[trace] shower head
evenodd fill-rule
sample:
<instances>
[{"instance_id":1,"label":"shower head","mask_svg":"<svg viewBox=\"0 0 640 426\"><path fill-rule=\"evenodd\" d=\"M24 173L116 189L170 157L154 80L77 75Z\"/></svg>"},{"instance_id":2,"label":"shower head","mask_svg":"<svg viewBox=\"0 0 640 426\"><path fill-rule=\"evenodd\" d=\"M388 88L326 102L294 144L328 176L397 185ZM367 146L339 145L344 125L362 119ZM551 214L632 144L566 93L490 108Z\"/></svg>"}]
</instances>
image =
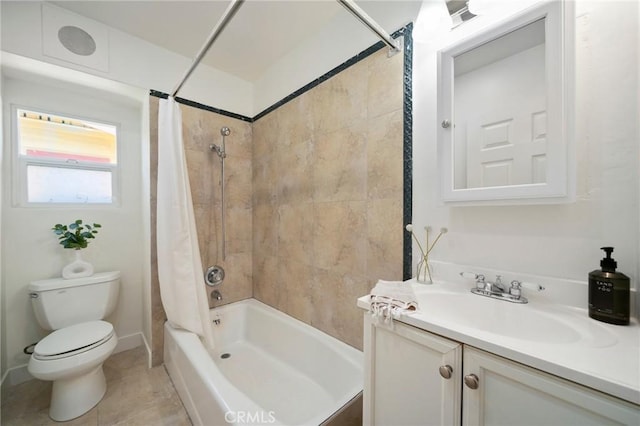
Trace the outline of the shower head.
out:
<instances>
[{"instance_id":1,"label":"shower head","mask_svg":"<svg viewBox=\"0 0 640 426\"><path fill-rule=\"evenodd\" d=\"M221 128L220 132L222 136L229 136L231 132L229 128L225 126Z\"/></svg>"}]
</instances>

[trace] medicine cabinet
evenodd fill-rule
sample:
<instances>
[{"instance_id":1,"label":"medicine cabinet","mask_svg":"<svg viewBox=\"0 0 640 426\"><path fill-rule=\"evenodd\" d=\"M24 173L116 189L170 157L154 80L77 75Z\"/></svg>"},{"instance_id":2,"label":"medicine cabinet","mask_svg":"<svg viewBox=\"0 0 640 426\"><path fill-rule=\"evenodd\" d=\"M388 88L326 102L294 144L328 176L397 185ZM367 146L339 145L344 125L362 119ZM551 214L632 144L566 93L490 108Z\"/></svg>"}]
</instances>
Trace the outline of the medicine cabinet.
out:
<instances>
[{"instance_id":1,"label":"medicine cabinet","mask_svg":"<svg viewBox=\"0 0 640 426\"><path fill-rule=\"evenodd\" d=\"M438 153L441 195L444 202L455 204L515 204L569 202L575 190L573 141L574 51L574 12L572 2L554 1L531 8L443 49L438 52Z\"/></svg>"}]
</instances>

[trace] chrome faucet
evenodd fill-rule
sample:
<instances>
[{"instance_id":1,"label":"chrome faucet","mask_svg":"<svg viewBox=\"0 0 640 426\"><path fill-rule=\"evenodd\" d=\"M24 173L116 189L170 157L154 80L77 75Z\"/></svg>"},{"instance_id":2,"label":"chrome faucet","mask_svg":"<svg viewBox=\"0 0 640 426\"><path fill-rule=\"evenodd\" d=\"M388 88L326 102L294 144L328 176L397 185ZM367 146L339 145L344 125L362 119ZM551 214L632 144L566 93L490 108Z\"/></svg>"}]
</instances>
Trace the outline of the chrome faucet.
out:
<instances>
[{"instance_id":1,"label":"chrome faucet","mask_svg":"<svg viewBox=\"0 0 640 426\"><path fill-rule=\"evenodd\" d=\"M470 290L475 294L516 303L524 304L529 302L526 298L522 296L522 286L534 290L541 291L545 289L544 287L534 283L530 283L513 280L509 289L507 289L502 281L501 275L497 275L494 282L486 281L485 275L466 272L461 272L460 275L465 278L476 279L476 286Z\"/></svg>"},{"instance_id":2,"label":"chrome faucet","mask_svg":"<svg viewBox=\"0 0 640 426\"><path fill-rule=\"evenodd\" d=\"M489 281L488 280L485 284L485 290L492 293L503 293L507 292L502 282L501 275L496 275L496 279L493 283Z\"/></svg>"},{"instance_id":3,"label":"chrome faucet","mask_svg":"<svg viewBox=\"0 0 640 426\"><path fill-rule=\"evenodd\" d=\"M219 290L215 290L211 292L211 297L218 301L220 301L223 299L222 295Z\"/></svg>"}]
</instances>

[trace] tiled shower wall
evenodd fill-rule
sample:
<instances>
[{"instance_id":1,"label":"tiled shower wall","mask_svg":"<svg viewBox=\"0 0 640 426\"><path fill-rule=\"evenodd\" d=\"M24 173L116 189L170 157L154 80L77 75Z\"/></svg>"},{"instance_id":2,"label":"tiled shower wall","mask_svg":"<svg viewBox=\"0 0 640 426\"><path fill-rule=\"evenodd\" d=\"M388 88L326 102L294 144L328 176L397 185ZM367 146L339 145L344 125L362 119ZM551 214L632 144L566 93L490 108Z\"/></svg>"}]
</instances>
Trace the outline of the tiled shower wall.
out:
<instances>
[{"instance_id":1,"label":"tiled shower wall","mask_svg":"<svg viewBox=\"0 0 640 426\"><path fill-rule=\"evenodd\" d=\"M362 311L356 308L356 298L368 293L378 279L402 280L403 142L403 54L387 58L386 48L381 50L350 67L255 122L253 128L253 277L254 297L358 348L362 348Z\"/></svg>"},{"instance_id":2,"label":"tiled shower wall","mask_svg":"<svg viewBox=\"0 0 640 426\"><path fill-rule=\"evenodd\" d=\"M250 123L180 104L183 120L183 135L200 249L203 267L221 265L226 271L225 282L218 287L224 299L220 302L209 299L211 307L252 297L252 184L251 180L252 158L252 129ZM151 181L152 289L152 356L154 366L162 363L163 325L166 318L160 298L155 249L156 245L156 192L157 170L157 123L159 99L150 96L151 144ZM229 127L232 133L226 138L225 183L226 259L222 255L221 208L221 159L208 148L213 143L220 145L222 136L219 130L224 126ZM212 290L207 287L207 294Z\"/></svg>"},{"instance_id":3,"label":"tiled shower wall","mask_svg":"<svg viewBox=\"0 0 640 426\"><path fill-rule=\"evenodd\" d=\"M252 124L181 104L183 116L183 132L203 266L221 264L228 275L220 288L225 303L254 297L358 348L362 348L362 312L356 308L356 298L368 293L378 279L402 280L403 142L403 54L387 58L386 49L382 49L287 103ZM164 313L160 298L155 255L155 223L157 160L157 114L159 99L150 97L151 156L153 364L162 363ZM211 143L221 144L220 129L225 125L232 130L227 138L226 185L227 259L222 261L220 219L220 159L208 149Z\"/></svg>"}]
</instances>

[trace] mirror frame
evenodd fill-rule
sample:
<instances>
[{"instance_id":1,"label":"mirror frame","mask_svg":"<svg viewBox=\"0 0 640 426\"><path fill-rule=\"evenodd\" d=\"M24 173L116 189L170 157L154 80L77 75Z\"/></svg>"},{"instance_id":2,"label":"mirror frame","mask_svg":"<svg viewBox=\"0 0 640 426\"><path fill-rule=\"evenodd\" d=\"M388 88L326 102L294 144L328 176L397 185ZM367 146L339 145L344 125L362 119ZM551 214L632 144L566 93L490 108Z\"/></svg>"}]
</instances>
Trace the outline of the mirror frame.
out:
<instances>
[{"instance_id":1,"label":"mirror frame","mask_svg":"<svg viewBox=\"0 0 640 426\"><path fill-rule=\"evenodd\" d=\"M501 204L548 204L574 201L575 193L574 110L574 72L575 38L574 34L575 20L574 6L571 1L553 1L529 8L471 36L443 49L438 52L438 85L437 142L441 197L445 203L464 205ZM545 183L473 188L454 189L453 149L454 145L454 61L455 57L543 18L545 19L545 66L547 121L547 170ZM451 124L446 128L445 120Z\"/></svg>"}]
</instances>

